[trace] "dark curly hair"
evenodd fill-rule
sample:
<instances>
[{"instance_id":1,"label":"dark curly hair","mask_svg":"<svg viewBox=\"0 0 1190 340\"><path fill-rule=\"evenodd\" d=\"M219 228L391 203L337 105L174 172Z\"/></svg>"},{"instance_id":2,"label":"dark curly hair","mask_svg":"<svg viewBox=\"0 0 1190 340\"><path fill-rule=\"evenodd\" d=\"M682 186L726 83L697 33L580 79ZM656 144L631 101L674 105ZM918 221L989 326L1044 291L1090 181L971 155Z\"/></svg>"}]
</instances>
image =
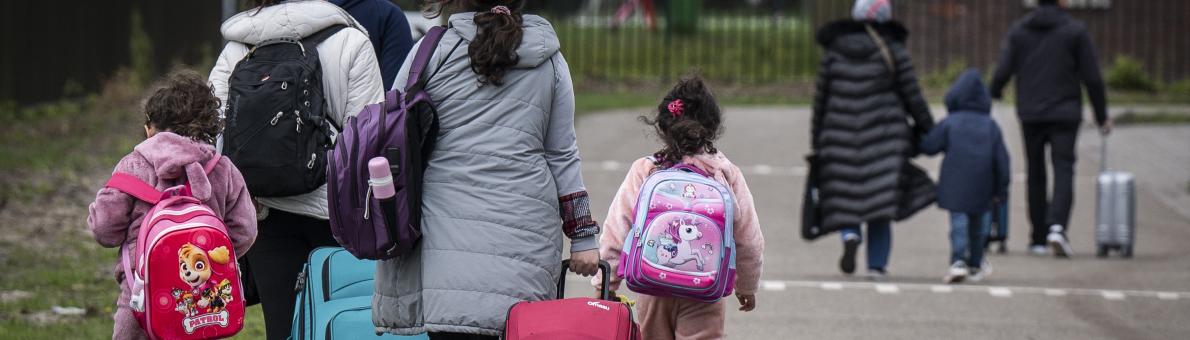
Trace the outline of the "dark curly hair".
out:
<instances>
[{"instance_id":1,"label":"dark curly hair","mask_svg":"<svg viewBox=\"0 0 1190 340\"><path fill-rule=\"evenodd\" d=\"M156 84L144 103L145 125L160 131L167 131L199 141L213 144L222 127L222 122L219 117L220 100L214 94L206 79L194 71L188 70L174 70Z\"/></svg>"},{"instance_id":2,"label":"dark curly hair","mask_svg":"<svg viewBox=\"0 0 1190 340\"><path fill-rule=\"evenodd\" d=\"M436 18L448 7L458 10L477 12L473 19L478 29L475 38L470 43L468 50L472 71L481 76L480 83L502 86L505 73L520 61L516 51L522 41L523 33L523 17L521 11L525 3L525 0L425 0L423 12L427 18ZM494 13L490 10L496 6L504 6L510 9L511 15Z\"/></svg>"},{"instance_id":3,"label":"dark curly hair","mask_svg":"<svg viewBox=\"0 0 1190 340\"><path fill-rule=\"evenodd\" d=\"M692 76L681 80L664 98L659 105L654 117L642 116L641 121L653 126L665 146L654 155L660 163L675 164L681 161L683 157L706 153L717 153L714 142L722 133L722 113L713 95L699 76ZM680 101L680 114L671 113L670 106L676 101Z\"/></svg>"}]
</instances>

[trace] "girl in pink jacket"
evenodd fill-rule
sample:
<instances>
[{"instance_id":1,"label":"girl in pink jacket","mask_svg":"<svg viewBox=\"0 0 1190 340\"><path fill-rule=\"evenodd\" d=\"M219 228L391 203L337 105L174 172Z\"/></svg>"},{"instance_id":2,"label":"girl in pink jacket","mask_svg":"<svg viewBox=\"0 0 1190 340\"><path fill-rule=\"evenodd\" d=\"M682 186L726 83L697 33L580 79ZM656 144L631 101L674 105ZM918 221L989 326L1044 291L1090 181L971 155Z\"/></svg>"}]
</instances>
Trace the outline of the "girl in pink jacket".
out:
<instances>
[{"instance_id":1,"label":"girl in pink jacket","mask_svg":"<svg viewBox=\"0 0 1190 340\"><path fill-rule=\"evenodd\" d=\"M237 254L245 254L256 238L256 212L240 172L224 157L208 175L201 166L217 155L212 144L221 127L218 115L219 102L203 77L191 71L178 71L168 75L144 104L146 140L135 146L132 152L120 160L113 171L130 174L162 190L189 180L193 195L214 210L224 222ZM134 247L142 219L152 206L118 190L102 187L89 207L88 225L97 242L106 247ZM128 305L130 293L125 285L121 264L117 262L114 270L121 292L114 317L113 339L142 339L146 337Z\"/></svg>"},{"instance_id":2,"label":"girl in pink jacket","mask_svg":"<svg viewBox=\"0 0 1190 340\"><path fill-rule=\"evenodd\" d=\"M721 110L700 78L684 79L667 95L659 106L655 118L643 117L646 122L654 126L665 147L653 156L635 161L612 202L600 238L600 257L613 266L611 273L616 272L625 239L633 225L633 211L643 183L652 172L677 164L691 164L713 175L714 179L732 190L735 199L734 232L737 249L737 274L735 293L741 305L740 311L752 311L756 304L756 292L761 272L764 241L750 191L740 170L713 146L713 142L721 133ZM643 338L653 340L676 339L723 339L726 306L724 300L713 303L704 303L691 300L640 295L638 303L640 322ZM617 289L621 280L613 274L610 289Z\"/></svg>"}]
</instances>

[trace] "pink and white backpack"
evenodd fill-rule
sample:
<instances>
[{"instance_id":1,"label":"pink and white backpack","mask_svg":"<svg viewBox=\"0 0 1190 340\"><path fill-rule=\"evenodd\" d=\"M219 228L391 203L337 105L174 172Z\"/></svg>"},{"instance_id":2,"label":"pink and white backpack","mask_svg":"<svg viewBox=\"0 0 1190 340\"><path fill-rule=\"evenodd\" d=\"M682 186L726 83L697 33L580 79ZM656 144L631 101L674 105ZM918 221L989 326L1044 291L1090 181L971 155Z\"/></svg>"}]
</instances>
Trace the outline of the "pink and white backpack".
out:
<instances>
[{"instance_id":1,"label":"pink and white backpack","mask_svg":"<svg viewBox=\"0 0 1190 340\"><path fill-rule=\"evenodd\" d=\"M212 209L191 195L189 183L169 188L162 192L134 176L116 172L106 185L154 205L142 220L134 250L121 248L121 259L125 276L124 283L130 288L131 296L129 305L148 336L153 339L205 339L231 337L243 328L244 304L235 251L225 225ZM204 165L204 170L209 174L222 156L216 156Z\"/></svg>"},{"instance_id":2,"label":"pink and white backpack","mask_svg":"<svg viewBox=\"0 0 1190 340\"><path fill-rule=\"evenodd\" d=\"M641 189L634 212L634 224L625 242L617 273L632 291L655 296L684 298L704 302L713 302L732 293L735 279L735 244L733 232L733 220L734 204L730 190L693 165L681 164L671 168L654 172L646 180Z\"/></svg>"}]
</instances>

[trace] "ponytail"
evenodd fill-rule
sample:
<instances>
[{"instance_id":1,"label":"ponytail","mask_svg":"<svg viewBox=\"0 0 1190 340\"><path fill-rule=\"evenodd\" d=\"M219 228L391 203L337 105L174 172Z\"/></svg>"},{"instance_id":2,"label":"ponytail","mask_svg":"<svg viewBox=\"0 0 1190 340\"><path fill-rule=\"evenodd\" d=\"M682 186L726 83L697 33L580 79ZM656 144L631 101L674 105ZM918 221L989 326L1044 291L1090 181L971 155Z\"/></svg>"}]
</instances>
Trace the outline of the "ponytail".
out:
<instances>
[{"instance_id":1,"label":"ponytail","mask_svg":"<svg viewBox=\"0 0 1190 340\"><path fill-rule=\"evenodd\" d=\"M660 163L667 164L680 163L683 157L706 153L714 153L718 152L713 142L722 134L722 113L713 95L699 77L693 76L682 80L669 92L658 106L652 117L642 116L641 121L653 126L664 145L654 156Z\"/></svg>"},{"instance_id":2,"label":"ponytail","mask_svg":"<svg viewBox=\"0 0 1190 340\"><path fill-rule=\"evenodd\" d=\"M470 43L468 50L472 71L479 75L481 84L503 85L503 76L520 61L516 50L521 45L523 34L523 17L521 11L525 0L427 0L423 12L427 18L440 16L445 6L453 5L458 10L476 12L473 19L477 29L476 35Z\"/></svg>"}]
</instances>

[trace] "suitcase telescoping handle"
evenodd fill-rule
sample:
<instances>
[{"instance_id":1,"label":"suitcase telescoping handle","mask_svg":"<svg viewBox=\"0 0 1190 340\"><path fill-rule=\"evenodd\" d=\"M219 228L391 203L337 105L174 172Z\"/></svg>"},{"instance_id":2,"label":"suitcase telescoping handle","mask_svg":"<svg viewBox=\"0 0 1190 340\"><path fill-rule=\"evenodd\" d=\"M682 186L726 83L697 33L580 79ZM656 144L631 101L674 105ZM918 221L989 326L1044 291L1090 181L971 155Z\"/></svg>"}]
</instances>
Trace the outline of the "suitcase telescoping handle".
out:
<instances>
[{"instance_id":1,"label":"suitcase telescoping handle","mask_svg":"<svg viewBox=\"0 0 1190 340\"><path fill-rule=\"evenodd\" d=\"M1100 134L1101 138L1101 147L1100 170L1101 173L1106 172L1108 169L1107 162L1108 164L1108 158L1107 160L1108 152L1107 150L1108 146L1108 135L1104 134Z\"/></svg>"},{"instance_id":2,"label":"suitcase telescoping handle","mask_svg":"<svg viewBox=\"0 0 1190 340\"><path fill-rule=\"evenodd\" d=\"M598 264L601 274L602 283L600 293L600 298L603 300L607 300L611 301L609 286L610 280L609 276L610 270L610 266L606 261L600 260ZM569 267L570 259L562 260L562 272L559 279L557 288L557 298L561 300L564 296L565 289L566 273Z\"/></svg>"}]
</instances>

